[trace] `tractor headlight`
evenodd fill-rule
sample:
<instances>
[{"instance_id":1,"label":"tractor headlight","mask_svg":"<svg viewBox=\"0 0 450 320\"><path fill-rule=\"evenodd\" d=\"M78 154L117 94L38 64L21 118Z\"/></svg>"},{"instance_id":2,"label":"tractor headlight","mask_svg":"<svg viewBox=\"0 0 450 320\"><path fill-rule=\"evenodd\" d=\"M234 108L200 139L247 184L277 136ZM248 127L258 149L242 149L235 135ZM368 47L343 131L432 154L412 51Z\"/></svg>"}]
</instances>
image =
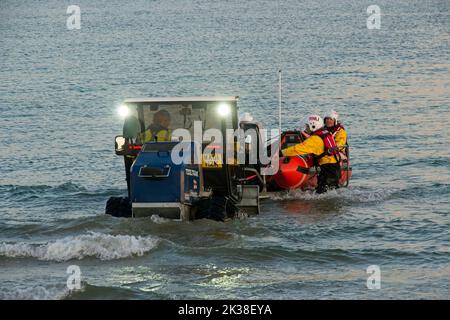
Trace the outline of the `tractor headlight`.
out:
<instances>
[{"instance_id":1,"label":"tractor headlight","mask_svg":"<svg viewBox=\"0 0 450 320\"><path fill-rule=\"evenodd\" d=\"M130 111L127 105L120 105L117 111L120 117L125 118L129 115Z\"/></svg>"},{"instance_id":2,"label":"tractor headlight","mask_svg":"<svg viewBox=\"0 0 450 320\"><path fill-rule=\"evenodd\" d=\"M218 114L223 117L228 116L231 112L231 108L229 104L225 103L222 103L218 105L217 110Z\"/></svg>"}]
</instances>

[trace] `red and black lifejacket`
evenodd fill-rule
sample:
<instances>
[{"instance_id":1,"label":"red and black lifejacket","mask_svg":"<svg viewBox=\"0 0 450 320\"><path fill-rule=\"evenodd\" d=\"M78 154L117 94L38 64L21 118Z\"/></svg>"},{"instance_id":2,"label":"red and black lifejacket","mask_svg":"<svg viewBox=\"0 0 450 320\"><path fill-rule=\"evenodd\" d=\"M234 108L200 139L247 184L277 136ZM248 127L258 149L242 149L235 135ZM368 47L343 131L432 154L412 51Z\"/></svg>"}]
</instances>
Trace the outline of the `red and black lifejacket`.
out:
<instances>
[{"instance_id":1,"label":"red and black lifejacket","mask_svg":"<svg viewBox=\"0 0 450 320\"><path fill-rule=\"evenodd\" d=\"M338 131L341 129L345 130L344 126L339 123L338 122L335 126L330 129L327 128L326 130L327 130L334 136L337 132Z\"/></svg>"},{"instance_id":2,"label":"red and black lifejacket","mask_svg":"<svg viewBox=\"0 0 450 320\"><path fill-rule=\"evenodd\" d=\"M335 136L340 129L345 130L344 126L342 124L338 123L333 127L331 128L326 128L326 130L327 130L331 133L334 138Z\"/></svg>"},{"instance_id":3,"label":"red and black lifejacket","mask_svg":"<svg viewBox=\"0 0 450 320\"><path fill-rule=\"evenodd\" d=\"M337 162L339 163L340 159L339 151L337 147L334 139L333 136L328 130L324 129L320 129L312 133L312 135L316 135L318 136L323 140L324 144L324 151L323 153L319 155L315 155L314 158L316 162L320 159L325 156L334 156Z\"/></svg>"},{"instance_id":4,"label":"red and black lifejacket","mask_svg":"<svg viewBox=\"0 0 450 320\"><path fill-rule=\"evenodd\" d=\"M335 137L337 133L340 129L345 130L344 126L338 122L335 126L330 129L327 128L328 132L329 130L333 137L333 138ZM346 139L345 144L347 147L346 149L345 147L345 152L344 152L347 157L348 155L348 139L347 141Z\"/></svg>"}]
</instances>

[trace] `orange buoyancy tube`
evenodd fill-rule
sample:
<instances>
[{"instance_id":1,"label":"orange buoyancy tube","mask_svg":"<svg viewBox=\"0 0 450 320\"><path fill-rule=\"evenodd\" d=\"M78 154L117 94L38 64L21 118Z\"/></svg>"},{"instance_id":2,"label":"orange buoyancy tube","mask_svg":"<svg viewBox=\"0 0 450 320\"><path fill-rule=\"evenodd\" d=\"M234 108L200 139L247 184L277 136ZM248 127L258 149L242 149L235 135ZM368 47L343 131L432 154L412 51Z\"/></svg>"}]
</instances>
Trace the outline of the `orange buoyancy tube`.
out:
<instances>
[{"instance_id":1,"label":"orange buoyancy tube","mask_svg":"<svg viewBox=\"0 0 450 320\"><path fill-rule=\"evenodd\" d=\"M301 187L307 180L309 170L309 166L307 162L304 158L297 156L293 157L280 157L279 169L274 178L275 183L281 188L286 189L293 189Z\"/></svg>"}]
</instances>

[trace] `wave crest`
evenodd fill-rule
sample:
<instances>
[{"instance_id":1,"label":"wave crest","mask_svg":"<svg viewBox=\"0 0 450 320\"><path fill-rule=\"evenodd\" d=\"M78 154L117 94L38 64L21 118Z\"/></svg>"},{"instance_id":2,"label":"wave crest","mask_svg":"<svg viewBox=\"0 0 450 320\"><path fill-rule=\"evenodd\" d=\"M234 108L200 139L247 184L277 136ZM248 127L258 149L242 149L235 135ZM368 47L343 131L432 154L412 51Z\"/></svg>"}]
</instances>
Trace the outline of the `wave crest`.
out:
<instances>
[{"instance_id":1,"label":"wave crest","mask_svg":"<svg viewBox=\"0 0 450 320\"><path fill-rule=\"evenodd\" d=\"M47 288L43 286L36 286L29 288L24 288L4 289L0 293L0 300L61 300L66 298L70 296L71 292L66 288L59 288L55 287Z\"/></svg>"},{"instance_id":2,"label":"wave crest","mask_svg":"<svg viewBox=\"0 0 450 320\"><path fill-rule=\"evenodd\" d=\"M23 242L15 243L0 243L0 256L13 257L31 257L46 261L66 261L76 259L80 260L86 257L95 257L104 260L111 260L124 258L134 256L141 256L153 249L158 245L159 241L157 238L148 236L147 237L123 235L111 235L93 232L88 234L75 236L71 236L41 244L35 244Z\"/></svg>"}]
</instances>

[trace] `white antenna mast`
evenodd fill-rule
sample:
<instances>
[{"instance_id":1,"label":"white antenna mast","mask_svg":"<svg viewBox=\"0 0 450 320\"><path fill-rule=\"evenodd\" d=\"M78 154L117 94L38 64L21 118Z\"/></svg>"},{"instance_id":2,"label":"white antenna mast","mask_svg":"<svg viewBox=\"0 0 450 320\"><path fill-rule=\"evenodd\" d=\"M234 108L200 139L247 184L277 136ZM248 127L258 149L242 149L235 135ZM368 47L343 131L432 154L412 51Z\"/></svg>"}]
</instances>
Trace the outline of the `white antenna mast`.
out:
<instances>
[{"instance_id":1,"label":"white antenna mast","mask_svg":"<svg viewBox=\"0 0 450 320\"><path fill-rule=\"evenodd\" d=\"M281 134L281 119L282 101L282 70L280 69L278 70L279 78L279 113L279 134Z\"/></svg>"}]
</instances>

